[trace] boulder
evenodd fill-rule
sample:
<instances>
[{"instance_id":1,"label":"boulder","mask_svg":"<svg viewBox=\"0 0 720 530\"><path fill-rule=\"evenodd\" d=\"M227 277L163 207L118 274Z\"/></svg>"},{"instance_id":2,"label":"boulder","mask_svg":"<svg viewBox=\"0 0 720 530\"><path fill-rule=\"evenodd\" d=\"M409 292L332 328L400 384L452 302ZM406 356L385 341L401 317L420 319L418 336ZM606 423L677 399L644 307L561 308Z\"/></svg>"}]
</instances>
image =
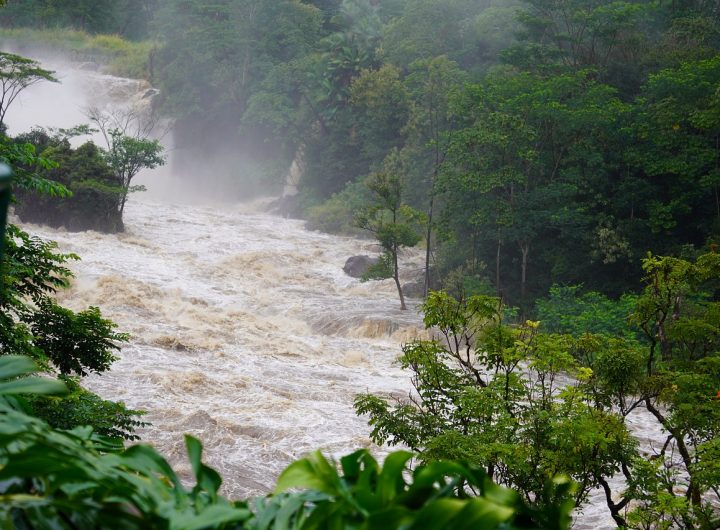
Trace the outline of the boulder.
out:
<instances>
[{"instance_id":1,"label":"boulder","mask_svg":"<svg viewBox=\"0 0 720 530\"><path fill-rule=\"evenodd\" d=\"M149 88L142 94L142 99L147 99L152 98L160 94L159 90L155 88Z\"/></svg>"},{"instance_id":2,"label":"boulder","mask_svg":"<svg viewBox=\"0 0 720 530\"><path fill-rule=\"evenodd\" d=\"M343 268L343 271L350 276L356 278L361 278L370 266L376 265L379 261L379 257L372 257L365 255L359 255L348 258Z\"/></svg>"}]
</instances>

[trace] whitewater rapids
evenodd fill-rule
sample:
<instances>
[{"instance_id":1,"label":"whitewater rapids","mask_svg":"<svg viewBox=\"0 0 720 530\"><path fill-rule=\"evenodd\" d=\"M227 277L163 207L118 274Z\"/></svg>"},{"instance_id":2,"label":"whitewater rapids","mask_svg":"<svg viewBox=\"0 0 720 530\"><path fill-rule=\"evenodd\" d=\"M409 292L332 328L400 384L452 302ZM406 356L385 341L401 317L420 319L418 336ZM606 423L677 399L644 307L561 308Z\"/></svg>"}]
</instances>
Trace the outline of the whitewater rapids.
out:
<instances>
[{"instance_id":1,"label":"whitewater rapids","mask_svg":"<svg viewBox=\"0 0 720 530\"><path fill-rule=\"evenodd\" d=\"M400 353L400 344L421 334L421 319L416 310L400 311L393 281L362 283L343 274L342 267L347 256L374 250L372 242L326 235L305 230L301 222L262 214L243 213L233 208L204 208L132 201L126 208L127 233L112 236L93 232L70 233L39 226L26 226L32 233L58 241L61 251L77 253L83 259L71 266L76 276L71 288L58 294L60 303L77 311L94 305L132 336L109 373L87 377L83 384L105 398L124 402L128 407L148 411L144 419L152 424L138 431L144 441L157 447L187 478L190 470L185 458L183 433L193 434L204 442L207 462L220 471L224 479L223 492L233 498L269 492L279 472L293 460L317 448L335 457L371 445L366 418L356 417L352 403L356 394L368 391L405 397L410 389L408 377L393 362ZM406 268L418 265L419 254L406 257Z\"/></svg>"}]
</instances>

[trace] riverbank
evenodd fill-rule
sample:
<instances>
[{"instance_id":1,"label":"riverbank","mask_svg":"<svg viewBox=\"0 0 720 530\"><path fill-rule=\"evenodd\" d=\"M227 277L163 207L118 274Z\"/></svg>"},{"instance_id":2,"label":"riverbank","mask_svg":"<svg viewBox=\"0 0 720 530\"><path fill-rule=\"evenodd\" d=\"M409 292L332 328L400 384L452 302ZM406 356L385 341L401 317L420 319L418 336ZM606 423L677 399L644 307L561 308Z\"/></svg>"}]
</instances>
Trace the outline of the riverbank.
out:
<instances>
[{"instance_id":1,"label":"riverbank","mask_svg":"<svg viewBox=\"0 0 720 530\"><path fill-rule=\"evenodd\" d=\"M159 45L154 41L130 41L116 35L91 35L82 31L58 28L46 29L14 28L0 28L0 40L3 50L10 48L18 52L32 55L31 51L40 51L44 54L55 53L79 63L92 63L105 73L117 76L151 81L153 76L153 56Z\"/></svg>"}]
</instances>

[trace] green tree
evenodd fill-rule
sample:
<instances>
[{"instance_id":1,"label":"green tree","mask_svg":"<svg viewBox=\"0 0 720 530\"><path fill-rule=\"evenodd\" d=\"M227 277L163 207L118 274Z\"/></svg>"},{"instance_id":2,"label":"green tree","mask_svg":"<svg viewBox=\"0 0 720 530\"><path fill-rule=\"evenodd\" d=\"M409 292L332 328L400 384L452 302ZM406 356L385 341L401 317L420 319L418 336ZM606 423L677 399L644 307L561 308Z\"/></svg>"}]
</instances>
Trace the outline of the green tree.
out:
<instances>
[{"instance_id":1,"label":"green tree","mask_svg":"<svg viewBox=\"0 0 720 530\"><path fill-rule=\"evenodd\" d=\"M162 154L163 148L159 141L125 135L119 130L115 129L109 132L110 144L105 156L108 163L113 170L117 179L121 182L121 189L119 211L122 216L129 192L138 191L138 187L131 186L132 179L143 169L153 169L164 164L165 160Z\"/></svg>"},{"instance_id":2,"label":"green tree","mask_svg":"<svg viewBox=\"0 0 720 530\"><path fill-rule=\"evenodd\" d=\"M583 0L527 0L525 9L521 10L520 18L525 30L520 32L521 42L507 51L505 55L508 61L526 70L545 73L549 75L586 69L596 70L601 80L635 92L642 82L646 72L645 65L646 56L643 50L647 49L651 37L650 32L641 22L654 16L658 5L636 0L623 1L595 0L589 3Z\"/></svg>"},{"instance_id":3,"label":"green tree","mask_svg":"<svg viewBox=\"0 0 720 530\"><path fill-rule=\"evenodd\" d=\"M630 164L644 173L644 179L653 183L653 197L647 201L647 211L637 213L646 216L649 229L655 234L670 234L694 225L693 220L700 211L705 220L714 219L708 224L717 226L720 221L720 93L717 88L720 81L720 55L711 59L684 63L676 68L664 69L651 75L636 104L633 128L634 143L626 155ZM708 227L699 234L706 238L710 235ZM700 245L706 241L686 239Z\"/></svg>"},{"instance_id":4,"label":"green tree","mask_svg":"<svg viewBox=\"0 0 720 530\"><path fill-rule=\"evenodd\" d=\"M443 188L449 208L444 215L445 225L456 241L449 251L476 262L495 263L495 287L499 295L528 307L531 284L542 285L537 291L544 292L556 279L551 276L561 270L564 274L563 281L572 281L572 268L579 260L577 254L583 251L588 258L595 244L588 236L596 219L589 215L588 202L597 198L587 195L595 184L604 182L603 176L613 169L617 155L607 148L613 145L615 129L626 110L611 87L595 82L589 72L560 75L547 80L535 75L511 72L499 72L477 85L471 85L453 101L453 112L461 122L448 148L452 169L443 174ZM547 252L537 241L553 241L554 252ZM529 275L533 251L536 257L535 280ZM519 266L514 272L503 266L503 262L516 262ZM573 265L562 263L565 255L572 256ZM468 213L460 217L453 214L459 209ZM509 280L504 282L500 272L505 270Z\"/></svg>"},{"instance_id":5,"label":"green tree","mask_svg":"<svg viewBox=\"0 0 720 530\"><path fill-rule=\"evenodd\" d=\"M144 118L137 115L133 112L106 113L94 108L88 111L88 118L100 129L106 144L104 155L105 160L113 172L119 189L119 214L121 219L129 193L143 191L145 187L131 186L132 181L142 169L152 169L164 165L163 147L159 140L149 138L157 123L154 117Z\"/></svg>"},{"instance_id":6,"label":"green tree","mask_svg":"<svg viewBox=\"0 0 720 530\"><path fill-rule=\"evenodd\" d=\"M371 394L357 396L357 413L368 414L375 442L402 443L420 452L425 462L441 458L464 458L485 468L495 479L524 493L530 501L543 503L542 478L565 472L579 483L576 500L580 506L591 488L602 488L609 511L619 528L716 528L720 519L717 504L720 498L715 479L718 475L717 449L720 436L720 412L717 407L720 336L720 303L709 297L720 281L720 256L706 253L693 262L675 258L650 256L642 263L646 274L643 294L637 297L627 327L614 336L601 334L551 335L541 333L538 321L514 327L503 324L503 307L496 298L474 297L459 301L442 292L432 293L423 307L426 327L436 332L434 340L420 340L404 345L400 365L411 371L415 390L406 401L393 403ZM631 413L644 407L666 438L650 449L650 460L630 433ZM627 485L619 492L610 479L618 474ZM563 382L562 376L573 376L572 383ZM583 322L570 322L572 330ZM638 330L646 337L639 341Z\"/></svg>"},{"instance_id":7,"label":"green tree","mask_svg":"<svg viewBox=\"0 0 720 530\"><path fill-rule=\"evenodd\" d=\"M425 272L424 291L426 297L431 287L431 258L433 246L433 229L438 178L444 166L450 145L451 134L455 126L455 121L450 111L450 96L459 89L466 78L456 63L442 56L429 60L420 60L412 63L405 82L412 99L410 115L404 131L408 139L403 149L404 155L412 160L414 172L422 174L417 176L417 181L422 182L423 186L417 186L426 190L427 211Z\"/></svg>"},{"instance_id":8,"label":"green tree","mask_svg":"<svg viewBox=\"0 0 720 530\"><path fill-rule=\"evenodd\" d=\"M637 332L628 327L628 319L633 312L637 301L636 295L628 294L623 295L619 300L613 300L597 292L584 292L581 286L556 286L552 286L547 297L536 300L536 309L537 319L542 322L543 329L551 333L569 334L577 338L587 333L615 336L626 335L630 338L637 336Z\"/></svg>"},{"instance_id":9,"label":"green tree","mask_svg":"<svg viewBox=\"0 0 720 530\"><path fill-rule=\"evenodd\" d=\"M384 399L368 394L357 396L356 407L359 414L369 414L373 440L379 443L404 444L420 452L424 463L447 458L466 459L483 468L493 479L516 489L538 507L553 502L544 488L545 481L559 473L568 474L579 484L574 500L579 506L586 502L589 491L598 485L598 476L612 476L636 445L622 421L611 413L591 406L592 397L577 386L564 386L559 379L562 373L570 373L582 378L587 375L570 354L572 340L562 336L546 336L539 333L538 323L529 322L516 329L503 324L503 306L496 298L475 296L461 302L442 292L432 292L423 306L425 327L437 330L436 339L415 341L404 345L399 365L411 371L414 391L406 401L392 405Z\"/></svg>"},{"instance_id":10,"label":"green tree","mask_svg":"<svg viewBox=\"0 0 720 530\"><path fill-rule=\"evenodd\" d=\"M707 489L709 485L702 477L717 472L718 462L705 459L712 456L711 448L717 445L720 434L720 412L716 406L720 340L720 304L709 299L706 289L715 289L720 278L720 257L713 253L700 256L694 263L675 258L648 256L643 265L646 275L644 292L639 299L633 319L646 336L649 346L644 357L645 380L640 397L646 407L668 434L661 456L668 459L666 451L675 450L679 453L681 462L679 466L687 477L685 485L687 493L679 498L689 502L687 520L695 520L703 527L711 527L719 523L720 517L705 502L710 502ZM710 492L720 499L718 490L710 488ZM647 509L647 504L638 510Z\"/></svg>"},{"instance_id":11,"label":"green tree","mask_svg":"<svg viewBox=\"0 0 720 530\"><path fill-rule=\"evenodd\" d=\"M429 60L435 57L444 55L464 66L470 66L477 60L476 35L469 29L470 21L486 7L488 2L461 0L440 1L436 0L418 0L405 3L402 15L390 19L384 29L384 39L383 46L388 62L398 67L409 65L416 60Z\"/></svg>"},{"instance_id":12,"label":"green tree","mask_svg":"<svg viewBox=\"0 0 720 530\"><path fill-rule=\"evenodd\" d=\"M409 96L400 78L401 71L391 65L385 65L377 70L363 70L354 78L350 87L350 101L355 110L356 132L360 137L367 159L373 161L381 161L394 149L401 147L403 139L401 131L408 118L409 108Z\"/></svg>"},{"instance_id":13,"label":"green tree","mask_svg":"<svg viewBox=\"0 0 720 530\"><path fill-rule=\"evenodd\" d=\"M373 194L374 198L372 205L358 213L356 220L358 226L373 233L383 249L384 255L380 263L380 267L370 272L374 279L393 277L397 288L400 301L401 310L407 309L399 278L399 269L398 258L400 250L404 247L411 247L418 243L420 237L413 228L411 224L412 220L416 215L407 205L403 204L403 182L398 173L382 171L374 173L367 178L367 185Z\"/></svg>"},{"instance_id":14,"label":"green tree","mask_svg":"<svg viewBox=\"0 0 720 530\"><path fill-rule=\"evenodd\" d=\"M43 69L37 61L9 53L4 52L0 52L0 128L6 127L5 118L8 109L12 104L20 93L27 88L42 81L47 81L58 82L54 76L54 72Z\"/></svg>"}]
</instances>

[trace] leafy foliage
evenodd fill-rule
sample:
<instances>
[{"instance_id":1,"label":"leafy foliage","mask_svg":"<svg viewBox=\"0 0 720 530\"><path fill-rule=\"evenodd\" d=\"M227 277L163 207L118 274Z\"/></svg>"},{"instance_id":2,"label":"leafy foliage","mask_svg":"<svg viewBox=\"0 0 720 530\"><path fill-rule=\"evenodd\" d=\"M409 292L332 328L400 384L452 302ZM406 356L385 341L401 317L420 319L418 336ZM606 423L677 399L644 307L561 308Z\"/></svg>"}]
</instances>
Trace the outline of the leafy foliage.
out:
<instances>
[{"instance_id":1,"label":"leafy foliage","mask_svg":"<svg viewBox=\"0 0 720 530\"><path fill-rule=\"evenodd\" d=\"M41 81L57 81L53 75L54 72L43 69L37 61L17 55L5 52L0 52L0 126L6 125L4 122L6 113L9 107L23 90Z\"/></svg>"},{"instance_id":2,"label":"leafy foliage","mask_svg":"<svg viewBox=\"0 0 720 530\"><path fill-rule=\"evenodd\" d=\"M403 187L402 177L386 172L378 172L368 178L367 185L373 195L374 201L357 215L356 222L358 226L373 233L382 247L384 254L378 265L371 269L367 278L381 279L390 277L394 279L398 292L402 310L407 309L399 279L399 272L398 255L401 248L414 246L420 239L411 223L418 214L402 203Z\"/></svg>"},{"instance_id":3,"label":"leafy foliage","mask_svg":"<svg viewBox=\"0 0 720 530\"><path fill-rule=\"evenodd\" d=\"M249 512L216 495L220 482L218 474L200 463L200 443L189 436L186 441L197 484L193 489L186 489L164 459L150 447L138 445L117 453L99 453L90 428L79 428L64 432L54 430L40 420L12 410L3 410L0 419L0 437L3 447L0 451L0 461L3 465L3 503L0 511L5 521L12 521L15 527L41 527L50 523L59 528L93 527L98 528L172 528L197 529L210 527L221 528L249 517Z\"/></svg>"},{"instance_id":4,"label":"leafy foliage","mask_svg":"<svg viewBox=\"0 0 720 530\"><path fill-rule=\"evenodd\" d=\"M718 490L708 479L717 476L716 454L720 420L717 404L718 366L718 304L706 295L720 281L720 261L717 254L705 254L693 262L649 255L644 261L645 289L634 301L629 320L623 318L603 334L552 335L540 332L540 323L529 321L517 328L503 324L503 306L496 298L476 296L460 301L443 292L432 292L423 306L425 326L436 333L434 340L417 340L403 346L400 366L411 371L414 391L407 400L394 403L369 393L356 397L356 412L369 415L372 439L379 443L404 444L420 452L424 462L447 458L461 458L484 468L491 477L525 495L528 501L543 506L543 481L557 473L566 473L580 484L574 500L581 506L591 488L603 489L610 514L621 528L712 528L718 523ZM608 300L600 308L584 305L598 297L597 293L574 299L575 290L555 290L549 306L574 302L575 312L555 323L571 332L580 331L594 313L607 320ZM650 463L642 455L639 443L631 436L629 416L639 407L645 407L667 438L662 446L654 449ZM613 492L610 478L621 474L629 488ZM645 335L645 341L638 341L638 331Z\"/></svg>"},{"instance_id":5,"label":"leafy foliage","mask_svg":"<svg viewBox=\"0 0 720 530\"><path fill-rule=\"evenodd\" d=\"M106 400L82 387L80 378L68 376L61 376L60 380L65 384L69 392L59 397L34 397L28 400L29 405L34 414L56 429L70 430L80 425L90 425L96 434L116 440L139 440L139 436L134 434L136 429L146 425L140 418L145 412L129 409L122 403Z\"/></svg>"},{"instance_id":6,"label":"leafy foliage","mask_svg":"<svg viewBox=\"0 0 720 530\"><path fill-rule=\"evenodd\" d=\"M634 295L624 295L617 301L608 298L597 292L582 292L582 286L570 286L564 287L556 286L551 288L548 297L536 301L537 318L541 321L544 329L549 332L554 333L568 334L579 337L586 333L599 334L617 336L629 333L627 322L635 307L636 299ZM635 335L630 331L630 336Z\"/></svg>"},{"instance_id":7,"label":"leafy foliage","mask_svg":"<svg viewBox=\"0 0 720 530\"><path fill-rule=\"evenodd\" d=\"M163 148L159 141L150 139L131 136L118 129L111 129L108 134L110 139L108 149L105 155L105 159L113 171L119 183L120 189L120 205L119 209L121 216L129 194L134 190L131 182L141 169L152 169L164 164L165 160L162 154Z\"/></svg>"},{"instance_id":8,"label":"leafy foliage","mask_svg":"<svg viewBox=\"0 0 720 530\"><path fill-rule=\"evenodd\" d=\"M480 469L454 462L440 461L415 467L410 480L404 475L413 453L401 451L390 454L381 468L365 449L341 458L342 476L319 452L292 464L282 473L277 482L276 492L283 492L291 488L309 488L308 493L292 494L285 498L271 498L263 517L275 507L280 517L283 505L288 508L300 500L313 503L313 510L297 511L296 528L355 528L370 529L391 528L455 529L466 528L537 528L558 529L568 527L570 521L568 517L572 504L566 496L573 490L570 482L560 478L547 484L548 495L554 497L557 510L538 511L530 507L513 491L497 486Z\"/></svg>"},{"instance_id":9,"label":"leafy foliage","mask_svg":"<svg viewBox=\"0 0 720 530\"><path fill-rule=\"evenodd\" d=\"M52 197L69 197L72 193L61 183L49 180L38 175L39 170L46 171L56 168L57 164L52 160L38 155L35 146L31 143L16 142L1 134L0 139L0 159L13 168L13 187L22 192L33 192Z\"/></svg>"},{"instance_id":10,"label":"leafy foliage","mask_svg":"<svg viewBox=\"0 0 720 530\"><path fill-rule=\"evenodd\" d=\"M40 160L45 158L54 160L50 168L36 162L32 165L24 166L20 169L56 185L61 185L73 195L59 197L48 194L46 190L17 190L15 212L24 221L42 223L57 227L64 226L70 230L86 230L91 229L107 232L114 232L122 229L122 221L119 209L122 186L105 159L102 150L90 141L75 149L70 146L69 139L60 132L52 136L41 130L16 137L15 143L33 145L40 154Z\"/></svg>"},{"instance_id":11,"label":"leafy foliage","mask_svg":"<svg viewBox=\"0 0 720 530\"><path fill-rule=\"evenodd\" d=\"M558 473L570 474L579 484L574 501L583 503L589 490L597 485L597 476L616 472L627 452L633 451L635 444L625 426L608 412L588 407L593 398L578 386L567 387L558 380L563 373L582 374L582 369L569 352L574 342L567 336L546 336L539 333L537 323L529 322L517 330L503 324L503 307L493 297L473 297L459 302L443 292L432 292L424 305L425 325L439 332L436 340L411 342L403 347L400 365L412 372L412 382L416 392L408 400L392 406L385 400L369 394L359 396L356 401L357 413L370 415L373 439L378 442L401 443L421 452L422 459L427 462L446 458L467 460L483 468L495 480L517 489L527 500L541 507L552 500L545 496L545 483Z\"/></svg>"},{"instance_id":12,"label":"leafy foliage","mask_svg":"<svg viewBox=\"0 0 720 530\"><path fill-rule=\"evenodd\" d=\"M493 484L481 470L455 462L440 462L414 469L411 481L404 474L412 453L400 452L388 456L382 469L365 449L341 458L341 472L317 452L290 465L278 479L275 495L249 502L227 500L217 493L222 481L219 473L202 463L202 443L186 435L186 447L195 482L191 488L184 486L169 464L154 449L139 444L124 450L93 434L90 428L80 427L62 432L18 410L8 398L21 393L53 393L63 390L60 383L42 378L15 378L35 371L32 362L25 357L1 356L0 363L0 489L3 499L0 514L16 528L52 526L59 528L167 528L188 530L205 528L268 529L358 528L371 529L421 528L426 529L469 528L523 528L568 529L572 505L566 499L573 486L567 481L560 479L548 484L548 492L557 500L553 510L538 511L526 505L516 493ZM465 489L472 489L476 495L469 496Z\"/></svg>"}]
</instances>

